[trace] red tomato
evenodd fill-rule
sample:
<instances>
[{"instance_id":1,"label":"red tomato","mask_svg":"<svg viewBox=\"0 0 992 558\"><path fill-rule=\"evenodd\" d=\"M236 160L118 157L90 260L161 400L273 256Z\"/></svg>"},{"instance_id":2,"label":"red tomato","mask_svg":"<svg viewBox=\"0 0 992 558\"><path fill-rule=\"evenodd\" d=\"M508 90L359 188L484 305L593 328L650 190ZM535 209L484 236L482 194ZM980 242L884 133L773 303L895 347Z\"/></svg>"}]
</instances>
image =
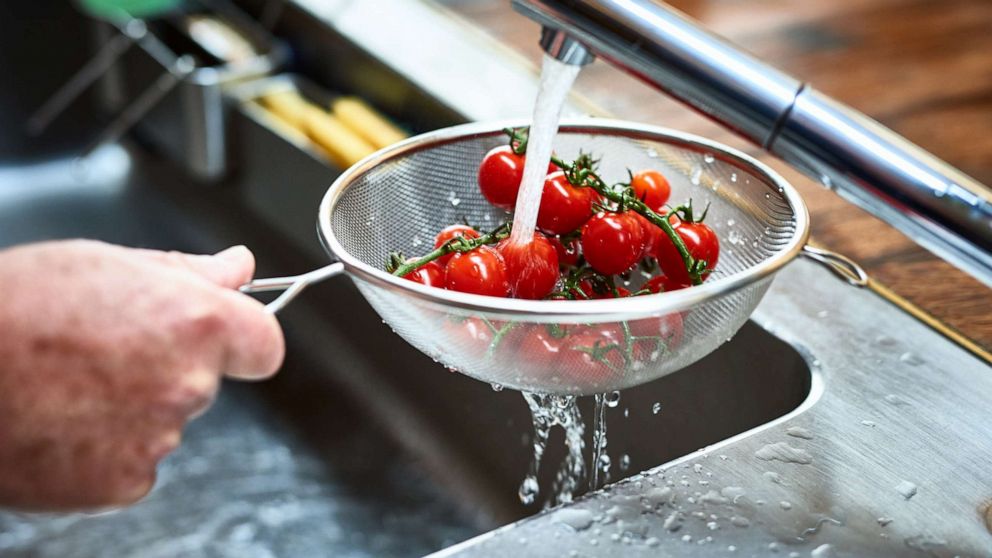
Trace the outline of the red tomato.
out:
<instances>
[{"instance_id":1,"label":"red tomato","mask_svg":"<svg viewBox=\"0 0 992 558\"><path fill-rule=\"evenodd\" d=\"M580 253L580 246L578 238L574 238L568 241L563 243L560 237L555 236L548 238L554 246L558 255L559 264L563 266L574 266L578 264Z\"/></svg>"},{"instance_id":2,"label":"red tomato","mask_svg":"<svg viewBox=\"0 0 992 558\"><path fill-rule=\"evenodd\" d=\"M454 254L446 266L445 285L446 289L475 294L502 297L507 297L510 293L510 285L505 264L502 258L495 249L488 246L482 246L469 252Z\"/></svg>"},{"instance_id":3,"label":"red tomato","mask_svg":"<svg viewBox=\"0 0 992 558\"><path fill-rule=\"evenodd\" d=\"M469 226L468 225L451 225L441 230L437 235L435 239L434 248L436 249L453 238L460 236L469 239L479 238L479 232ZM446 264L454 254L448 254L437 259L442 266Z\"/></svg>"},{"instance_id":4,"label":"red tomato","mask_svg":"<svg viewBox=\"0 0 992 558\"><path fill-rule=\"evenodd\" d=\"M517 355L532 367L541 367L544 371L557 369L560 364L559 360L564 337L555 337L546 326L532 324L527 326L517 347Z\"/></svg>"},{"instance_id":5,"label":"red tomato","mask_svg":"<svg viewBox=\"0 0 992 558\"><path fill-rule=\"evenodd\" d=\"M515 204L524 168L524 156L515 154L507 144L490 150L485 156L479 168L478 178L480 190L484 197L493 205L508 210L512 210Z\"/></svg>"},{"instance_id":6,"label":"red tomato","mask_svg":"<svg viewBox=\"0 0 992 558\"><path fill-rule=\"evenodd\" d=\"M643 288L650 290L653 293L668 292L685 288L691 285L676 282L666 275L659 275L654 277L653 277L643 284Z\"/></svg>"},{"instance_id":7,"label":"red tomato","mask_svg":"<svg viewBox=\"0 0 992 558\"><path fill-rule=\"evenodd\" d=\"M702 222L678 222L674 227L676 232L682 239L691 256L698 260L705 260L709 269L715 268L719 254L719 242L717 236L713 230ZM662 270L674 282L689 285L691 281L682 259L673 242L666 235L655 249L655 254ZM708 276L708 272L702 275L703 281Z\"/></svg>"},{"instance_id":8,"label":"red tomato","mask_svg":"<svg viewBox=\"0 0 992 558\"><path fill-rule=\"evenodd\" d=\"M415 270L410 272L403 276L404 279L420 283L428 286L444 288L445 284L444 280L445 272L444 266L440 265L436 259L423 265Z\"/></svg>"},{"instance_id":9,"label":"red tomato","mask_svg":"<svg viewBox=\"0 0 992 558\"><path fill-rule=\"evenodd\" d=\"M569 183L563 172L558 171L548 175L544 184L540 208L537 219L537 226L547 232L555 234L565 234L575 230L588 220L592 212L593 203L600 198L593 188L583 187L575 187Z\"/></svg>"},{"instance_id":10,"label":"red tomato","mask_svg":"<svg viewBox=\"0 0 992 558\"><path fill-rule=\"evenodd\" d=\"M630 211L641 226L644 233L644 247L642 253L641 259L648 257L653 257L655 252L655 248L665 234L662 229L637 212Z\"/></svg>"},{"instance_id":11,"label":"red tomato","mask_svg":"<svg viewBox=\"0 0 992 558\"><path fill-rule=\"evenodd\" d=\"M507 210L512 210L515 204L523 174L526 159L524 155L517 155L507 144L490 150L484 157L479 169L478 180L481 193L492 205ZM547 171L549 174L560 170L554 163L549 163Z\"/></svg>"},{"instance_id":12,"label":"red tomato","mask_svg":"<svg viewBox=\"0 0 992 558\"><path fill-rule=\"evenodd\" d=\"M515 298L532 299L542 299L553 291L560 277L558 254L551 241L541 233L535 231L534 236L529 244L517 244L507 237L496 246L505 263L512 294Z\"/></svg>"},{"instance_id":13,"label":"red tomato","mask_svg":"<svg viewBox=\"0 0 992 558\"><path fill-rule=\"evenodd\" d=\"M649 208L656 212L661 213L671 194L671 188L666 178L659 172L655 170L643 170L633 174L631 181L631 186L637 197L643 201Z\"/></svg>"},{"instance_id":14,"label":"red tomato","mask_svg":"<svg viewBox=\"0 0 992 558\"><path fill-rule=\"evenodd\" d=\"M600 273L607 275L623 273L635 265L641 257L645 241L645 234L635 215L630 212L620 213L602 212L592 217L583 227L581 243L583 255L591 267Z\"/></svg>"},{"instance_id":15,"label":"red tomato","mask_svg":"<svg viewBox=\"0 0 992 558\"><path fill-rule=\"evenodd\" d=\"M622 373L625 365L622 330L615 324L596 324L568 334L561 342L561 366L571 374L576 381L592 382Z\"/></svg>"},{"instance_id":16,"label":"red tomato","mask_svg":"<svg viewBox=\"0 0 992 558\"><path fill-rule=\"evenodd\" d=\"M653 362L663 357L666 352L674 350L681 344L683 337L683 319L681 313L677 312L663 316L640 319L629 323L630 330L632 335L644 339L635 339L633 344L634 348L633 353L634 358L643 362Z\"/></svg>"}]
</instances>

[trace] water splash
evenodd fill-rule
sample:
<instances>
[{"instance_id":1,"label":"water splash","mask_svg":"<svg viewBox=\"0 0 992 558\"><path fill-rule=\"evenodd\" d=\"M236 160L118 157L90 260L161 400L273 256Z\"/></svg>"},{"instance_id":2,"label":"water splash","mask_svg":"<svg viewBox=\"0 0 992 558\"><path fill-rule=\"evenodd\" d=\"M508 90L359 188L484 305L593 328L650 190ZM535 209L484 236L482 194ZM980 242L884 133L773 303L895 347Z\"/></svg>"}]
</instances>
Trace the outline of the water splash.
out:
<instances>
[{"instance_id":1,"label":"water splash","mask_svg":"<svg viewBox=\"0 0 992 558\"><path fill-rule=\"evenodd\" d=\"M600 487L600 474L604 483L609 481L610 459L606 451L607 443L605 415L605 410L607 406L615 407L619 402L619 392L613 392L610 396L611 405L608 401L607 394L598 394L594 396L595 404L594 410L592 459L590 481L589 486L592 491Z\"/></svg>"},{"instance_id":2,"label":"water splash","mask_svg":"<svg viewBox=\"0 0 992 558\"><path fill-rule=\"evenodd\" d=\"M548 504L553 505L571 502L581 481L585 476L584 447L585 425L574 396L557 396L522 393L532 416L534 431L532 460L518 493L520 500L526 505L533 504L540 492L538 475L551 428L558 425L564 430L567 453L556 474Z\"/></svg>"}]
</instances>

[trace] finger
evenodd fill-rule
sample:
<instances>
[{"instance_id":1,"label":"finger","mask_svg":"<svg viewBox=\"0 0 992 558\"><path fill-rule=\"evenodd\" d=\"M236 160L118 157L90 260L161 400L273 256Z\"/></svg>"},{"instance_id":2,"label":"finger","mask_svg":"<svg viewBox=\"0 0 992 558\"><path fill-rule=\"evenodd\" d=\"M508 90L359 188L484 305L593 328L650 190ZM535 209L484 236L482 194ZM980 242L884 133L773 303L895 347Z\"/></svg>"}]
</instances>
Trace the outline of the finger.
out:
<instances>
[{"instance_id":1,"label":"finger","mask_svg":"<svg viewBox=\"0 0 992 558\"><path fill-rule=\"evenodd\" d=\"M282 364L285 351L285 344L281 327L273 314L266 312L263 305L254 299L233 291L225 291L221 294L225 300L222 311L226 324L222 341L224 348L220 369L227 376L244 379L261 379L273 375Z\"/></svg>"},{"instance_id":2,"label":"finger","mask_svg":"<svg viewBox=\"0 0 992 558\"><path fill-rule=\"evenodd\" d=\"M180 268L185 268L219 286L234 289L250 281L254 274L255 266L255 259L250 250L242 245L228 248L214 255L195 255L174 251L168 252L141 249L137 250L143 255L170 266Z\"/></svg>"}]
</instances>

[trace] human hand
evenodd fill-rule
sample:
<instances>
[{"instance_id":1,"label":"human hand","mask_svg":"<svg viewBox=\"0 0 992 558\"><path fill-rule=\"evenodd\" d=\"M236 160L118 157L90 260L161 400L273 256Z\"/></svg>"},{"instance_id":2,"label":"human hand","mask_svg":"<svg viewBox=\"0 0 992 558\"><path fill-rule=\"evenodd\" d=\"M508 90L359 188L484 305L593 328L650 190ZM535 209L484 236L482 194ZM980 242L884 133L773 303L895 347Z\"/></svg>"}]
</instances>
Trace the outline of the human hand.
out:
<instances>
[{"instance_id":1,"label":"human hand","mask_svg":"<svg viewBox=\"0 0 992 558\"><path fill-rule=\"evenodd\" d=\"M178 445L184 423L210 405L223 375L246 379L264 378L274 373L283 361L284 341L277 321L260 303L235 291L254 274L254 257L245 247L235 247L210 257L125 248L93 241L74 240L34 244L0 251L0 290L6 299L0 304L0 504L27 509L73 509L126 504L140 499L153 487L157 462Z\"/></svg>"}]
</instances>

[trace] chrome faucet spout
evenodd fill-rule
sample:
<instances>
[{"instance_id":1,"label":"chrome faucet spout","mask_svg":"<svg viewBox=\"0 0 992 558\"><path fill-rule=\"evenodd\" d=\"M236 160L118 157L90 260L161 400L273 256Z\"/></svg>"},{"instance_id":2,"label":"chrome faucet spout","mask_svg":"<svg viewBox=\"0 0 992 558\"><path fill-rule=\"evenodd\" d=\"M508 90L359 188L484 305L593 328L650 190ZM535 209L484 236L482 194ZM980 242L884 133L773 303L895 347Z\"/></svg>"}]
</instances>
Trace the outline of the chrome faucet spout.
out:
<instances>
[{"instance_id":1,"label":"chrome faucet spout","mask_svg":"<svg viewBox=\"0 0 992 558\"><path fill-rule=\"evenodd\" d=\"M580 42L561 30L549 27L542 27L540 45L547 54L553 58L566 64L582 66L588 64L594 60L594 55Z\"/></svg>"},{"instance_id":2,"label":"chrome faucet spout","mask_svg":"<svg viewBox=\"0 0 992 558\"><path fill-rule=\"evenodd\" d=\"M665 4L654 0L511 0L514 8L543 26L541 44L550 55L572 64L589 63L594 55L616 65L693 108L777 156L897 228L923 246L992 287L992 190L864 115L821 94L812 87L756 59Z\"/></svg>"}]
</instances>

